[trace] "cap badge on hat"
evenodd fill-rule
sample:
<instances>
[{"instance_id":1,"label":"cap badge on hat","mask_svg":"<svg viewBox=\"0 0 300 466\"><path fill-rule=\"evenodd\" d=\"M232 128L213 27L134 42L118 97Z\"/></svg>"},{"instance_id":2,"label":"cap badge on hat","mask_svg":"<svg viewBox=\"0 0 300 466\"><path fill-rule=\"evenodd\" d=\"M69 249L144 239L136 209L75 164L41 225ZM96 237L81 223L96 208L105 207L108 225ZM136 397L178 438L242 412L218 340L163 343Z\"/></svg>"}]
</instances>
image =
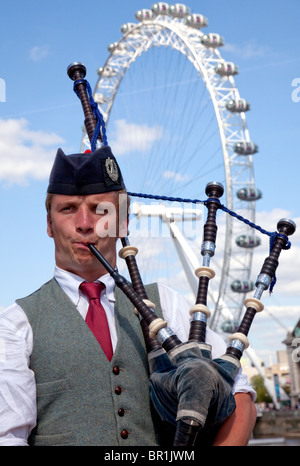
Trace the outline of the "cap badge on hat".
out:
<instances>
[{"instance_id":1,"label":"cap badge on hat","mask_svg":"<svg viewBox=\"0 0 300 466\"><path fill-rule=\"evenodd\" d=\"M109 177L113 182L117 182L119 177L119 173L118 168L116 163L112 158L108 157L105 162L105 167L107 174Z\"/></svg>"}]
</instances>

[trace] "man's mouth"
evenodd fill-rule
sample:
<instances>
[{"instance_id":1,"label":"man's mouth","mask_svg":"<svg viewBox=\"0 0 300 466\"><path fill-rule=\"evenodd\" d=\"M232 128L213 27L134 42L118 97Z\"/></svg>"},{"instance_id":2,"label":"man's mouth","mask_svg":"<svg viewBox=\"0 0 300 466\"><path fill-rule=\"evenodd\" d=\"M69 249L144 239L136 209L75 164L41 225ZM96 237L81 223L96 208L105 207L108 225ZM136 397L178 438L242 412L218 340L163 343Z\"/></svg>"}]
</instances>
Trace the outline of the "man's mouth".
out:
<instances>
[{"instance_id":1,"label":"man's mouth","mask_svg":"<svg viewBox=\"0 0 300 466\"><path fill-rule=\"evenodd\" d=\"M89 250L89 249L88 245L90 244L94 244L95 246L95 243L90 241L89 242L81 241L77 241L73 243L80 249Z\"/></svg>"}]
</instances>

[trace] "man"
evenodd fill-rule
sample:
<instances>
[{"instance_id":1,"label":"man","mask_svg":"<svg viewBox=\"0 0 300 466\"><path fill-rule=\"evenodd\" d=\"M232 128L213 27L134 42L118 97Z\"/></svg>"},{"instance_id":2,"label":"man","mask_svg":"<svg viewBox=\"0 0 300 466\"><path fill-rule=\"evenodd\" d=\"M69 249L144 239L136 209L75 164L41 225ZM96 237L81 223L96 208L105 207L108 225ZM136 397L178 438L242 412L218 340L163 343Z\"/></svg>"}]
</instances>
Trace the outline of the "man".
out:
<instances>
[{"instance_id":1,"label":"man","mask_svg":"<svg viewBox=\"0 0 300 466\"><path fill-rule=\"evenodd\" d=\"M116 236L99 231L110 227L112 219L104 216L108 206L113 205L118 213L118 194L125 189L121 173L109 147L104 147L91 154L77 154L66 156L59 148L50 177L47 201L47 234L55 241L55 277L30 296L19 300L1 313L0 336L4 349L0 359L0 391L1 399L0 422L0 445L66 445L159 445L162 441L159 426L150 406L146 352L138 318L134 315L131 304L119 290L115 288L111 278L87 246L93 243L112 265L116 266ZM253 401L254 393L243 375L238 375L235 388L237 409L221 428L215 440L215 445L246 445L254 425L255 413ZM183 342L188 338L188 306L181 296L166 287L154 285L147 289L150 299L156 303L156 312L173 325L173 330ZM98 342L86 323L89 315L89 303L81 283L101 281L104 285L101 297L109 329L111 347L106 351ZM225 352L224 342L208 328L207 341L213 346L213 358ZM122 231L117 214L115 228Z\"/></svg>"}]
</instances>

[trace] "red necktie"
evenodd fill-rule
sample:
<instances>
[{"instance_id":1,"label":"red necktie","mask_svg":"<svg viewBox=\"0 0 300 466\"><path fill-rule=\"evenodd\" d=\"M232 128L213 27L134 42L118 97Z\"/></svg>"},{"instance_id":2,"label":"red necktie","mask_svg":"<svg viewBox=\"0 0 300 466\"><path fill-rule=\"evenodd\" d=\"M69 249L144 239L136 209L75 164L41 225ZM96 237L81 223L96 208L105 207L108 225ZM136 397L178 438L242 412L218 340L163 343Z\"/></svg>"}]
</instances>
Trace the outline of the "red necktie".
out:
<instances>
[{"instance_id":1,"label":"red necktie","mask_svg":"<svg viewBox=\"0 0 300 466\"><path fill-rule=\"evenodd\" d=\"M105 285L101 283L87 282L82 282L79 288L82 292L89 300L89 305L88 312L86 318L86 322L101 346L109 361L112 359L113 352L109 328L105 311L100 301L101 292L105 287Z\"/></svg>"}]
</instances>

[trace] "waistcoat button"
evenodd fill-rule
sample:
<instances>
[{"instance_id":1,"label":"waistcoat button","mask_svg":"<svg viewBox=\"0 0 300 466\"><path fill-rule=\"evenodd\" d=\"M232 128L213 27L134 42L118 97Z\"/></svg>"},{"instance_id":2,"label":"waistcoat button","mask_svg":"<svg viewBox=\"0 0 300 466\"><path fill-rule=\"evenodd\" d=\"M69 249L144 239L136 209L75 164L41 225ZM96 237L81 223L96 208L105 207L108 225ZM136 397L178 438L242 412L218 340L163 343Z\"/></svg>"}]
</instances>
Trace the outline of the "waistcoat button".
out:
<instances>
[{"instance_id":1,"label":"waistcoat button","mask_svg":"<svg viewBox=\"0 0 300 466\"><path fill-rule=\"evenodd\" d=\"M128 437L128 431L124 429L124 430L121 431L121 436L123 439L127 439Z\"/></svg>"},{"instance_id":2,"label":"waistcoat button","mask_svg":"<svg viewBox=\"0 0 300 466\"><path fill-rule=\"evenodd\" d=\"M118 415L121 417L123 417L125 413L125 410L123 408L119 408L118 411Z\"/></svg>"},{"instance_id":3,"label":"waistcoat button","mask_svg":"<svg viewBox=\"0 0 300 466\"><path fill-rule=\"evenodd\" d=\"M114 366L113 369L113 373L116 375L118 375L120 371L118 366Z\"/></svg>"},{"instance_id":4,"label":"waistcoat button","mask_svg":"<svg viewBox=\"0 0 300 466\"><path fill-rule=\"evenodd\" d=\"M115 388L115 393L118 395L120 395L122 390L121 387L120 388L119 386Z\"/></svg>"}]
</instances>

